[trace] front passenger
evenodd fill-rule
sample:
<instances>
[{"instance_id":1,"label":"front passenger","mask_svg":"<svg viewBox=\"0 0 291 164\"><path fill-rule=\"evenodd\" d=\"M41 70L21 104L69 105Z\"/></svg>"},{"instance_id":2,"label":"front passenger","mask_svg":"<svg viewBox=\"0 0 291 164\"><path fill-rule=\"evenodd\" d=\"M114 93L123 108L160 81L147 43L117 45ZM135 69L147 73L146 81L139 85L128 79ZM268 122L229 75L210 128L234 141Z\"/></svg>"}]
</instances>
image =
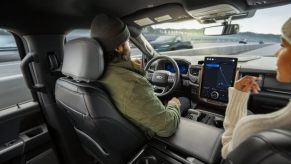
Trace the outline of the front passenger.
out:
<instances>
[{"instance_id":1,"label":"front passenger","mask_svg":"<svg viewBox=\"0 0 291 164\"><path fill-rule=\"evenodd\" d=\"M222 157L225 159L231 151L235 150L239 145L249 137L255 134L269 129L273 129L277 128L282 129L290 129L291 125L291 99L287 106L275 112L266 114L254 115L247 115L247 104L251 91L258 93L260 89L256 81L260 78L251 76L246 76L241 79L235 82L234 87L229 88L229 102L227 107L226 112L224 123L225 131L222 137L223 148L222 149ZM288 19L282 28L282 40L281 49L277 53L277 74L276 78L279 82L290 83L291 85L291 18Z\"/></svg>"}]
</instances>

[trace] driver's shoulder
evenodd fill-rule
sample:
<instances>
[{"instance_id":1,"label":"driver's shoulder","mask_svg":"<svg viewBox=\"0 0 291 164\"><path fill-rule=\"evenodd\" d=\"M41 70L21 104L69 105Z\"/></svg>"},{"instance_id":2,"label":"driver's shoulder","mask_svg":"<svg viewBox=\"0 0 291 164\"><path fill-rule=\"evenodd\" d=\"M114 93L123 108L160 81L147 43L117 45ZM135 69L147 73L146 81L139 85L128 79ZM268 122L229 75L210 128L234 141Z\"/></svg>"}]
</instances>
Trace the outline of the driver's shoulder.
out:
<instances>
[{"instance_id":1,"label":"driver's shoulder","mask_svg":"<svg viewBox=\"0 0 291 164\"><path fill-rule=\"evenodd\" d=\"M135 84L135 85L142 86L151 86L151 85L145 77L140 75L134 75L133 79L132 77L132 82L136 83Z\"/></svg>"},{"instance_id":2,"label":"driver's shoulder","mask_svg":"<svg viewBox=\"0 0 291 164\"><path fill-rule=\"evenodd\" d=\"M129 85L135 85L142 86L146 85L147 86L151 86L151 85L145 77L138 73L131 70L126 69L122 68L119 68L117 69L113 67L111 67L111 68L107 70L102 79L106 81L110 81L110 82L114 81L118 83L126 83Z\"/></svg>"}]
</instances>

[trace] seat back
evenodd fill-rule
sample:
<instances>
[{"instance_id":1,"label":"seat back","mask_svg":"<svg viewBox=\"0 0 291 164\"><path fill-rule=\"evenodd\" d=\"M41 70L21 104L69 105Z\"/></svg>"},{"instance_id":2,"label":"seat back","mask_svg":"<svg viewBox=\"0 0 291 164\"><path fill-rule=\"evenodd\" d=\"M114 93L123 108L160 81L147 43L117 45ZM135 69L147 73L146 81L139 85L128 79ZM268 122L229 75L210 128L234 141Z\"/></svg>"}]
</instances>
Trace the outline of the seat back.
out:
<instances>
[{"instance_id":1,"label":"seat back","mask_svg":"<svg viewBox=\"0 0 291 164\"><path fill-rule=\"evenodd\" d=\"M252 136L242 143L233 151L229 154L223 164L276 164L291 164L291 131L282 130L276 129L265 131Z\"/></svg>"},{"instance_id":2,"label":"seat back","mask_svg":"<svg viewBox=\"0 0 291 164\"><path fill-rule=\"evenodd\" d=\"M64 75L69 76L58 79L56 83L55 94L57 104L66 114L71 121L82 144L87 151L102 163L126 163L144 144L146 140L145 134L132 124L120 114L112 102L110 96L106 93L106 89L100 84L95 81L102 75L103 69L94 65L103 65L103 59L99 58L103 55L100 50L101 48L97 41L89 39L81 38L68 43L65 48L65 53L62 71ZM91 57L95 55L99 55L99 57Z\"/></svg>"}]
</instances>

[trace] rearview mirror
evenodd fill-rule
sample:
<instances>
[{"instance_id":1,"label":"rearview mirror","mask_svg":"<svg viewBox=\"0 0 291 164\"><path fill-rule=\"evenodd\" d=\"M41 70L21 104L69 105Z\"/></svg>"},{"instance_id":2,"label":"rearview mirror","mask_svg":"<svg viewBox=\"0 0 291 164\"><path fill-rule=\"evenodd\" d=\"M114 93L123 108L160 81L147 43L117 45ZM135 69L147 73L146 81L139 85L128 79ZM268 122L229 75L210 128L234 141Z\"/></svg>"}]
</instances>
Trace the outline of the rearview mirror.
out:
<instances>
[{"instance_id":1,"label":"rearview mirror","mask_svg":"<svg viewBox=\"0 0 291 164\"><path fill-rule=\"evenodd\" d=\"M229 24L225 25L215 26L204 28L204 35L211 36L224 35L228 35L237 34L239 31L239 25L237 24Z\"/></svg>"}]
</instances>

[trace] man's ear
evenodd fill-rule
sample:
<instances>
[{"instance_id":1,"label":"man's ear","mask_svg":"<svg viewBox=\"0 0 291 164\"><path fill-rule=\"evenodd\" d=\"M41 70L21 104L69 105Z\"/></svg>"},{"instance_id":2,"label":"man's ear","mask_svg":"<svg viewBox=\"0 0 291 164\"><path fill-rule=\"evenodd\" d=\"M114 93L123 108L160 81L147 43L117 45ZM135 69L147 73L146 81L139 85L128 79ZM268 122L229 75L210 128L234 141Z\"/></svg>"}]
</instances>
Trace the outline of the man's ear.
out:
<instances>
[{"instance_id":1,"label":"man's ear","mask_svg":"<svg viewBox=\"0 0 291 164\"><path fill-rule=\"evenodd\" d=\"M115 49L116 52L121 53L123 52L123 47L121 45L119 46Z\"/></svg>"}]
</instances>

